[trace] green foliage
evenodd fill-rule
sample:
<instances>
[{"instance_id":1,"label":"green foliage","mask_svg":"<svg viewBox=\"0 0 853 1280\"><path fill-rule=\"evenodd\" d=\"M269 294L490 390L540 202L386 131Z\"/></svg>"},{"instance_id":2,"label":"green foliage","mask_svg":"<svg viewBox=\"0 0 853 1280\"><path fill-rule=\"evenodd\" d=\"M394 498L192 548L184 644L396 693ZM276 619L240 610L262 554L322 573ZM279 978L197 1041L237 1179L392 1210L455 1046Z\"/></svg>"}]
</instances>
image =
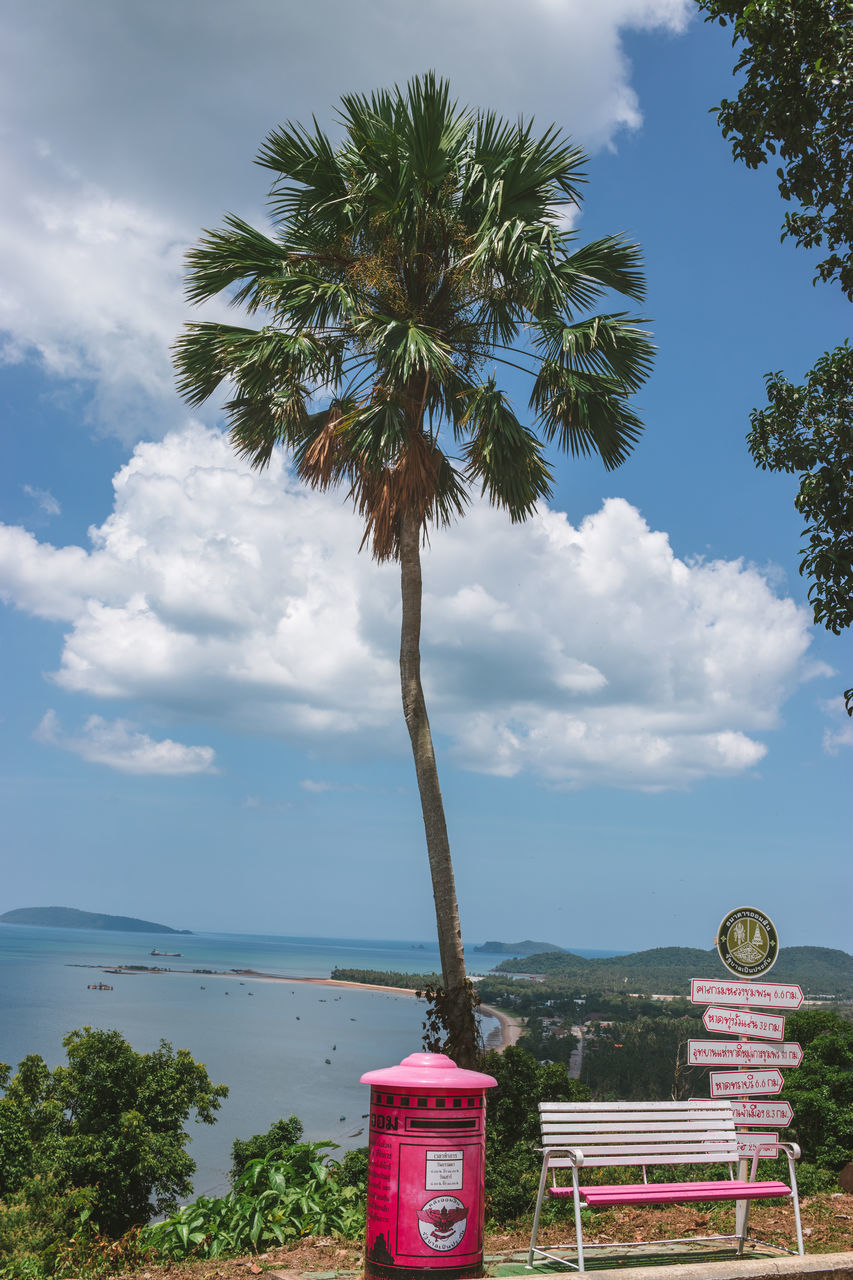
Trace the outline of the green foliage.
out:
<instances>
[{"instance_id":1,"label":"green foliage","mask_svg":"<svg viewBox=\"0 0 853 1280\"><path fill-rule=\"evenodd\" d=\"M486 1172L485 1185L488 1221L495 1226L512 1222L532 1212L535 1202L541 1165L538 1105L540 1101L581 1101L589 1098L589 1089L568 1076L568 1069L564 1063L542 1064L518 1046L511 1046L502 1055L492 1050L485 1055L483 1069L497 1079L499 1085L489 1091L487 1110Z\"/></svg>"},{"instance_id":2,"label":"green foliage","mask_svg":"<svg viewBox=\"0 0 853 1280\"><path fill-rule=\"evenodd\" d=\"M296 1115L292 1115L286 1120L279 1117L264 1134L256 1134L245 1140L235 1139L232 1145L232 1162L230 1176L232 1184L236 1183L244 1172L249 1162L265 1158L270 1153L279 1151L282 1147L290 1147L300 1142L304 1132L302 1123Z\"/></svg>"},{"instance_id":3,"label":"green foliage","mask_svg":"<svg viewBox=\"0 0 853 1280\"><path fill-rule=\"evenodd\" d=\"M91 1188L69 1190L56 1174L35 1175L21 1183L15 1191L4 1195L0 1205L0 1278L12 1280L36 1280L64 1272L60 1261L81 1245L81 1237L88 1234L93 1192Z\"/></svg>"},{"instance_id":4,"label":"green foliage","mask_svg":"<svg viewBox=\"0 0 853 1280\"><path fill-rule=\"evenodd\" d=\"M546 1060L565 1063L569 1065L572 1054L577 1045L577 1039L562 1028L562 1035L553 1034L557 1029L546 1028L541 1017L529 1017L525 1029L518 1042L519 1047L541 1061Z\"/></svg>"},{"instance_id":5,"label":"green foliage","mask_svg":"<svg viewBox=\"0 0 853 1280\"><path fill-rule=\"evenodd\" d=\"M786 1039L800 1042L804 1052L800 1067L785 1074L785 1084L781 1097L790 1102L794 1111L794 1119L786 1133L801 1146L804 1161L835 1174L853 1158L853 1023L826 1009L800 1010L786 1019Z\"/></svg>"},{"instance_id":6,"label":"green foliage","mask_svg":"<svg viewBox=\"0 0 853 1280\"><path fill-rule=\"evenodd\" d=\"M63 1193L92 1189L87 1218L96 1231L115 1238L157 1212L169 1211L190 1190L195 1164L184 1149L190 1138L182 1127L192 1111L200 1122L211 1124L228 1088L212 1084L205 1069L184 1048L176 1051L164 1041L154 1053L137 1054L117 1031L82 1029L63 1038L68 1064L50 1070L38 1055L27 1056L7 1084L0 1123L0 1163L3 1197L22 1191L31 1196L46 1177ZM29 1158L22 1157L21 1133L29 1145Z\"/></svg>"},{"instance_id":7,"label":"green foliage","mask_svg":"<svg viewBox=\"0 0 853 1280\"><path fill-rule=\"evenodd\" d=\"M458 1025L461 1018L467 1019L473 1017L476 1037L475 1045L477 1057L482 1053L482 1037L476 1015L481 1002L478 990L470 980L466 978L464 988L449 992L440 982L426 984L423 990L416 990L416 996L426 1001L425 1019L422 1025L423 1032L422 1043L425 1051L453 1056L453 1028ZM464 1006L464 1012L460 1011L459 1005Z\"/></svg>"},{"instance_id":8,"label":"green foliage","mask_svg":"<svg viewBox=\"0 0 853 1280\"><path fill-rule=\"evenodd\" d=\"M801 206L785 215L783 234L804 248L827 246L830 254L817 266L820 279L837 279L846 295L853 300L853 2L845 0L697 0L708 19L733 26L732 45L740 48L734 74L743 73L741 87L735 100L724 100L716 112L724 137L731 138L733 155L754 169L776 156L780 196Z\"/></svg>"},{"instance_id":9,"label":"green foliage","mask_svg":"<svg viewBox=\"0 0 853 1280\"><path fill-rule=\"evenodd\" d=\"M342 1177L342 1167L325 1155L335 1144L306 1142L271 1151L262 1159L250 1160L225 1198L200 1197L164 1221L144 1229L141 1242L155 1251L159 1258L171 1260L223 1257L252 1252L257 1253L306 1235L336 1235L352 1240L363 1233L366 1190L366 1159L351 1159Z\"/></svg>"},{"instance_id":10,"label":"green foliage","mask_svg":"<svg viewBox=\"0 0 853 1280\"><path fill-rule=\"evenodd\" d=\"M628 1022L616 1022L611 1025L594 1024L593 1033L585 1037L581 1077L594 1098L610 1100L658 1100L687 1098L700 1092L703 1082L703 1070L686 1066L686 1046L688 1038L705 1035L701 1018L684 1015L663 1003L656 1017L643 1016Z\"/></svg>"},{"instance_id":11,"label":"green foliage","mask_svg":"<svg viewBox=\"0 0 853 1280\"><path fill-rule=\"evenodd\" d=\"M392 987L398 987L416 991L430 985L441 984L441 974L415 974L396 971L381 971L369 969L335 968L331 974L332 980Z\"/></svg>"},{"instance_id":12,"label":"green foliage","mask_svg":"<svg viewBox=\"0 0 853 1280\"><path fill-rule=\"evenodd\" d=\"M760 468L800 474L795 505L807 523L799 573L811 579L809 590L815 621L837 635L853 623L853 385L853 351L847 342L819 360L803 386L792 385L780 372L765 377L769 407L751 413L752 428L747 438L752 457ZM844 693L848 711L853 716L853 687Z\"/></svg>"}]
</instances>

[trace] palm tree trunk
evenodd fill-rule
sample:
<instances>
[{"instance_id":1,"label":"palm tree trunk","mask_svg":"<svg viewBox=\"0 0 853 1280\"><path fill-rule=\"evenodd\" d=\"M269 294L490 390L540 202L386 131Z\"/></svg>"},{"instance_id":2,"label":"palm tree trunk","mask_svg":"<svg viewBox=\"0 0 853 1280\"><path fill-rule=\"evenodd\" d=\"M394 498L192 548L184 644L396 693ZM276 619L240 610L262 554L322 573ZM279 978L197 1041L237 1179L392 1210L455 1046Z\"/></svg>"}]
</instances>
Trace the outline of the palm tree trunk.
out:
<instances>
[{"instance_id":1,"label":"palm tree trunk","mask_svg":"<svg viewBox=\"0 0 853 1280\"><path fill-rule=\"evenodd\" d=\"M400 663L403 710L411 741L424 823L434 898L443 981L447 997L446 1017L451 1043L451 1055L461 1067L474 1068L477 1064L477 1036L473 1009L467 981L451 855L435 757L420 675L420 643L422 584L419 541L420 531L416 517L408 512L403 516L400 549L402 613Z\"/></svg>"}]
</instances>

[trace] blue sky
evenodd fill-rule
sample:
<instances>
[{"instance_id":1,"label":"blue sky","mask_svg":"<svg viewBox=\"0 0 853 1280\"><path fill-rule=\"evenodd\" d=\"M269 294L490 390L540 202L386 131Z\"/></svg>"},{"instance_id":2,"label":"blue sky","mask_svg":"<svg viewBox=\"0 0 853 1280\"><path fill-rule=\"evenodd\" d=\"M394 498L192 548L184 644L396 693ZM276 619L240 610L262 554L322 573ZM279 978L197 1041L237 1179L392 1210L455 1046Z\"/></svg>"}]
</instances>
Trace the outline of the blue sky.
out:
<instances>
[{"instance_id":1,"label":"blue sky","mask_svg":"<svg viewBox=\"0 0 853 1280\"><path fill-rule=\"evenodd\" d=\"M758 905L775 919L782 943L851 947L849 798L852 733L839 696L853 669L850 640L813 628L797 563L801 530L791 478L757 472L744 445L750 409L763 403L763 374L780 368L795 380L849 332L849 308L837 290L812 286L813 260L778 237L784 211L771 174L736 166L708 110L732 89L729 36L701 22L688 0L482 2L303 6L270 0L151 0L144 6L38 0L9 16L2 58L0 364L0 653L5 673L0 725L4 860L0 909L53 903L149 918L199 930L427 938L435 931L420 813L399 701L397 572L356 554L361 531L341 498L303 493L280 461L257 477L232 458L215 405L191 415L174 394L168 347L190 314L180 295L184 249L228 211L262 222L266 178L251 161L266 133L284 120L316 117L331 130L339 94L390 84L433 66L469 104L556 122L591 153L579 237L626 231L643 246L658 362L637 403L647 430L629 463L610 475L593 461L557 460L553 503L520 529L478 504L425 554L424 674L448 815L465 938L543 938L570 947L711 946L718 920L736 905Z\"/></svg>"}]
</instances>

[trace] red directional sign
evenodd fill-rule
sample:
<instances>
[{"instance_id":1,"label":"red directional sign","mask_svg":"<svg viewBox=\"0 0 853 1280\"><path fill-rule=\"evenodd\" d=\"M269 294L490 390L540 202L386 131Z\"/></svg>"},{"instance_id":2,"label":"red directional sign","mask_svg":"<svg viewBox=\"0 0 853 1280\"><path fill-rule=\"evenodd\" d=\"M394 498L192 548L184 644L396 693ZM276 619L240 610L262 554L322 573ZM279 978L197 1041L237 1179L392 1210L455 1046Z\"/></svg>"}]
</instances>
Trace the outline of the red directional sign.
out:
<instances>
[{"instance_id":1,"label":"red directional sign","mask_svg":"<svg viewBox=\"0 0 853 1280\"><path fill-rule=\"evenodd\" d=\"M710 1072L710 1097L715 1098L725 1097L744 1098L756 1094L764 1095L781 1093L784 1081L781 1072L776 1068L760 1070L750 1070L738 1072Z\"/></svg>"},{"instance_id":2,"label":"red directional sign","mask_svg":"<svg viewBox=\"0 0 853 1280\"><path fill-rule=\"evenodd\" d=\"M784 1126L790 1124L793 1118L793 1110L789 1102L778 1100L760 1102L743 1100L732 1101L732 1109L736 1125L761 1126L767 1125Z\"/></svg>"},{"instance_id":3,"label":"red directional sign","mask_svg":"<svg viewBox=\"0 0 853 1280\"><path fill-rule=\"evenodd\" d=\"M689 1039L688 1044L688 1066L740 1066L751 1067L760 1066L797 1067L802 1060L803 1053L800 1045L795 1042L785 1042L778 1044L755 1042L700 1040Z\"/></svg>"},{"instance_id":4,"label":"red directional sign","mask_svg":"<svg viewBox=\"0 0 853 1280\"><path fill-rule=\"evenodd\" d=\"M743 1158L752 1158L758 1149L769 1143L779 1144L779 1133L754 1134L736 1133L739 1156ZM778 1153L774 1145L760 1153L759 1158L772 1158Z\"/></svg>"},{"instance_id":5,"label":"red directional sign","mask_svg":"<svg viewBox=\"0 0 853 1280\"><path fill-rule=\"evenodd\" d=\"M762 1011L744 1011L711 1006L703 1013L703 1023L708 1031L756 1037L765 1039L781 1041L784 1036L785 1019L782 1015L766 1013Z\"/></svg>"},{"instance_id":6,"label":"red directional sign","mask_svg":"<svg viewBox=\"0 0 853 1280\"><path fill-rule=\"evenodd\" d=\"M760 980L746 981L693 978L691 982L691 1001L697 1004L711 1002L731 1006L759 1007L792 1010L798 1009L803 1001L802 989L797 985L764 982Z\"/></svg>"}]
</instances>

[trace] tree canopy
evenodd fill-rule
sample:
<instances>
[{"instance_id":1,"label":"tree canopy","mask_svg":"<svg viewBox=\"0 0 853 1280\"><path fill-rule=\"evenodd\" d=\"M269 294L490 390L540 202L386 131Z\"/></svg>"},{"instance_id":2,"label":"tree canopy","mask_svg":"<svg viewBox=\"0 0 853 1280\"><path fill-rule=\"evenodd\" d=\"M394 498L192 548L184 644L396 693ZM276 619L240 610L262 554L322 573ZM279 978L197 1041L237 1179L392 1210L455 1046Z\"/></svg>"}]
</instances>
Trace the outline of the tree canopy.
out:
<instances>
[{"instance_id":1,"label":"tree canopy","mask_svg":"<svg viewBox=\"0 0 853 1280\"><path fill-rule=\"evenodd\" d=\"M779 194L801 207L785 214L783 234L807 249L825 246L830 252L818 265L818 279L836 282L853 301L853 0L749 0L735 5L724 0L696 0L708 18L734 27L732 43L741 49L733 74L745 73L736 99L723 101L716 111L724 136L732 138L733 155L754 169L778 153ZM803 386L794 386L779 372L765 376L770 406L752 414L748 444L757 465L767 469L801 473L796 505L807 521L805 547L799 571L812 579L809 594L816 622L837 634L853 620L850 602L853 597L853 503L850 414L853 378L850 349L846 343L820 358ZM853 717L853 686L843 693L848 713Z\"/></svg>"},{"instance_id":2,"label":"tree canopy","mask_svg":"<svg viewBox=\"0 0 853 1280\"><path fill-rule=\"evenodd\" d=\"M742 84L735 99L724 99L716 111L724 137L731 139L733 156L753 168L778 158L777 173L780 195L799 206L785 215L783 233L804 248L825 247L830 252L816 267L821 280L837 280L850 299L853 295L853 0L697 0L708 19L733 26L732 44L740 51L733 73L743 73Z\"/></svg>"},{"instance_id":3,"label":"tree canopy","mask_svg":"<svg viewBox=\"0 0 853 1280\"><path fill-rule=\"evenodd\" d=\"M164 1040L152 1053L137 1053L117 1031L82 1028L63 1038L68 1063L50 1070L39 1055L26 1056L13 1077L6 1066L0 1070L0 1084L6 1087L0 1103L0 1198L21 1190L29 1179L48 1176L67 1188L93 1188L90 1203L93 1221L104 1234L118 1236L129 1227L146 1222L154 1212L174 1210L179 1197L190 1194L195 1164L185 1149L190 1137L182 1127L193 1110L201 1123L213 1124L228 1087L211 1083L206 1070L186 1049L175 1050Z\"/></svg>"},{"instance_id":4,"label":"tree canopy","mask_svg":"<svg viewBox=\"0 0 853 1280\"><path fill-rule=\"evenodd\" d=\"M804 1052L801 1067L786 1073L782 1098L791 1103L794 1113L790 1135L801 1146L804 1159L822 1168L837 1172L853 1159L853 1023L831 1008L799 1010L786 1020L786 1037L801 1044Z\"/></svg>"},{"instance_id":5,"label":"tree canopy","mask_svg":"<svg viewBox=\"0 0 853 1280\"><path fill-rule=\"evenodd\" d=\"M793 385L779 372L766 376L768 407L752 412L748 445L756 464L765 469L801 474L795 505L806 521L805 539L799 572L811 579L809 594L816 622L836 634L853 624L853 351L847 343L819 360L803 386ZM853 710L853 687L844 693L849 710Z\"/></svg>"},{"instance_id":6,"label":"tree canopy","mask_svg":"<svg viewBox=\"0 0 853 1280\"><path fill-rule=\"evenodd\" d=\"M236 448L258 466L266 466L277 443L291 448L298 473L313 486L346 482L366 525L365 540L379 559L399 556L402 515L413 511L418 528L462 514L472 484L516 519L524 519L551 489L543 445L553 440L573 454L599 453L608 468L626 459L642 427L627 401L647 376L652 356L648 336L623 312L577 318L609 289L639 300L645 292L638 248L621 236L609 236L578 248L575 233L561 228L563 207L579 203L585 156L553 127L537 138L529 125L462 108L450 98L449 86L429 74L400 89L342 98L343 142L337 149L323 132L289 123L269 134L257 161L275 175L269 200L277 234L271 238L232 215L188 254L188 297L198 303L222 292L267 321L260 330L207 322L188 325L175 347L180 390L191 404L201 404L226 380L234 390L225 407ZM530 374L529 404L542 439L517 417L494 372L499 365ZM438 443L442 426L450 431L450 448Z\"/></svg>"}]
</instances>

